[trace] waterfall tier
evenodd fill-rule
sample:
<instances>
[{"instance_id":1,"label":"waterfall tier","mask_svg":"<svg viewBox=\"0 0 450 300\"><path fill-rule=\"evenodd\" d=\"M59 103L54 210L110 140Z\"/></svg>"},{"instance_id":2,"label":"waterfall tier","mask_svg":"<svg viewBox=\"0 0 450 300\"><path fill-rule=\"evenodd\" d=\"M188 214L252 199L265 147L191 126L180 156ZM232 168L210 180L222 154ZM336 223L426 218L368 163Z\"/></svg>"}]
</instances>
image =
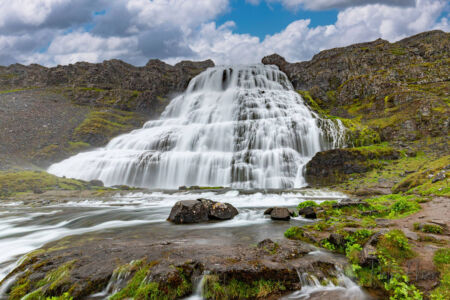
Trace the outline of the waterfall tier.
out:
<instances>
[{"instance_id":1,"label":"waterfall tier","mask_svg":"<svg viewBox=\"0 0 450 300\"><path fill-rule=\"evenodd\" d=\"M100 179L108 186L120 184L151 188L173 189L182 186L226 186L245 189L258 188L291 188L305 185L303 174L304 166L316 152L341 146L344 129L340 123L321 119L305 105L300 95L294 91L286 75L275 66L253 65L249 66L226 66L210 68L192 79L186 91L171 101L159 120L148 121L142 128L114 138L103 148L78 154L50 167L48 171L52 174L85 180Z\"/></svg>"}]
</instances>

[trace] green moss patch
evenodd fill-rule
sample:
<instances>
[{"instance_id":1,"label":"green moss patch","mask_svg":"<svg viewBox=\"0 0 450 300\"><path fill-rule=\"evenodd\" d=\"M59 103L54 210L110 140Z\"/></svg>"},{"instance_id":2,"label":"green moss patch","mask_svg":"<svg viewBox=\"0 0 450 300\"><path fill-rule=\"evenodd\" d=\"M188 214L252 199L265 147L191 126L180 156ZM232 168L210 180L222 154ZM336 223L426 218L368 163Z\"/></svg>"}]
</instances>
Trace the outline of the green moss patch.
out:
<instances>
[{"instance_id":1,"label":"green moss patch","mask_svg":"<svg viewBox=\"0 0 450 300\"><path fill-rule=\"evenodd\" d=\"M32 192L39 193L48 190L75 190L90 189L90 185L85 182L73 179L61 178L42 171L19 171L15 172L0 172L0 196L10 196L18 193L27 192Z\"/></svg>"},{"instance_id":2,"label":"green moss patch","mask_svg":"<svg viewBox=\"0 0 450 300\"><path fill-rule=\"evenodd\" d=\"M439 300L450 299L450 248L443 248L445 249L440 249L435 252L433 259L435 265L441 274L441 278L440 285L431 293L430 298L433 300Z\"/></svg>"},{"instance_id":3,"label":"green moss patch","mask_svg":"<svg viewBox=\"0 0 450 300\"><path fill-rule=\"evenodd\" d=\"M227 300L230 299L265 299L270 296L278 295L284 292L287 288L282 283L278 281L266 280L262 279L250 282L249 283L232 279L228 282L225 283L220 281L219 276L215 275L206 275L204 279L203 295L207 299Z\"/></svg>"}]
</instances>

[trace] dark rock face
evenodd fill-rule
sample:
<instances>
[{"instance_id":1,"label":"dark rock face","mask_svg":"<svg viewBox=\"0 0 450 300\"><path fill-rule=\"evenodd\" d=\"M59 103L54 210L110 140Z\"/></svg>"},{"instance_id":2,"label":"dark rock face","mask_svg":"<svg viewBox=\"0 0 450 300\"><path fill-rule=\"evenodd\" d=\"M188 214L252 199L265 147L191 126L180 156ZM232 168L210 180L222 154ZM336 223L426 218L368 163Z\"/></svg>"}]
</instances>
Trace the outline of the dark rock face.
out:
<instances>
[{"instance_id":1,"label":"dark rock face","mask_svg":"<svg viewBox=\"0 0 450 300\"><path fill-rule=\"evenodd\" d=\"M286 221L290 219L291 215L290 211L286 208L276 207L271 210L270 215L272 220L279 220Z\"/></svg>"},{"instance_id":2,"label":"dark rock face","mask_svg":"<svg viewBox=\"0 0 450 300\"><path fill-rule=\"evenodd\" d=\"M92 186L94 186L103 187L104 185L104 183L100 180L91 180L90 182L89 180L89 184Z\"/></svg>"},{"instance_id":3,"label":"dark rock face","mask_svg":"<svg viewBox=\"0 0 450 300\"><path fill-rule=\"evenodd\" d=\"M310 207L305 207L299 210L299 215L301 215L305 217L306 218L312 219L316 219L317 217L316 213L314 209L315 208L308 206Z\"/></svg>"},{"instance_id":4,"label":"dark rock face","mask_svg":"<svg viewBox=\"0 0 450 300\"><path fill-rule=\"evenodd\" d=\"M349 148L347 149L336 149L319 152L306 164L306 179L309 184L316 185L325 185L337 183L341 181L346 180L348 175L354 173L363 173L368 171L375 167L371 160L394 160L400 158L401 155L399 151L389 148L378 151L367 151L356 148Z\"/></svg>"},{"instance_id":5,"label":"dark rock face","mask_svg":"<svg viewBox=\"0 0 450 300\"><path fill-rule=\"evenodd\" d=\"M205 222L209 220L208 217L208 211L201 201L193 200L186 200L184 201L178 201L173 207L170 213L168 220L176 224L184 224Z\"/></svg>"},{"instance_id":6,"label":"dark rock face","mask_svg":"<svg viewBox=\"0 0 450 300\"><path fill-rule=\"evenodd\" d=\"M208 218L212 220L228 220L233 218L238 214L238 210L233 206L231 204L227 203L216 202L208 199L197 199L207 208L208 214Z\"/></svg>"},{"instance_id":7,"label":"dark rock face","mask_svg":"<svg viewBox=\"0 0 450 300\"><path fill-rule=\"evenodd\" d=\"M231 204L227 203L216 202L208 199L198 199L196 200L192 200L178 201L173 207L170 213L168 220L176 224L184 224L205 222L209 220L228 220L233 218L238 214L238 210L233 206Z\"/></svg>"},{"instance_id":8,"label":"dark rock face","mask_svg":"<svg viewBox=\"0 0 450 300\"><path fill-rule=\"evenodd\" d=\"M376 265L379 261L378 257L376 254L376 246L380 238L386 231L382 230L374 234L366 243L363 247L362 251L359 253L359 257L360 265L365 266L371 266Z\"/></svg>"},{"instance_id":9,"label":"dark rock face","mask_svg":"<svg viewBox=\"0 0 450 300\"><path fill-rule=\"evenodd\" d=\"M329 110L331 115L347 118L356 118L361 117L361 121L377 131L383 140L395 140L399 138L414 140L424 135L439 136L447 134L450 124L449 110L442 98L448 95L449 79L448 54L450 50L450 33L436 30L416 35L391 44L387 41L380 39L370 42L322 51L313 57L310 61L290 63L280 56L275 54L263 58L262 63L276 65L287 74L296 90L308 91L316 103L323 109Z\"/></svg>"}]
</instances>

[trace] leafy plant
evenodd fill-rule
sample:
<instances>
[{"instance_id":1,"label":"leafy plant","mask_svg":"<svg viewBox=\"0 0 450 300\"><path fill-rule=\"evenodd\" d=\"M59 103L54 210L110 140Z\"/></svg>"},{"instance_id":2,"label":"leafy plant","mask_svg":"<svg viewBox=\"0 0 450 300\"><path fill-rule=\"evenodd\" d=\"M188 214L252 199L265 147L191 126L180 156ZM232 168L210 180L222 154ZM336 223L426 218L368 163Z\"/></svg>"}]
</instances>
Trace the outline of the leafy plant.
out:
<instances>
[{"instance_id":1,"label":"leafy plant","mask_svg":"<svg viewBox=\"0 0 450 300\"><path fill-rule=\"evenodd\" d=\"M314 207L318 206L316 202L315 201L307 200L309 201L305 201L298 204L298 208L299 210L304 208L307 207Z\"/></svg>"}]
</instances>

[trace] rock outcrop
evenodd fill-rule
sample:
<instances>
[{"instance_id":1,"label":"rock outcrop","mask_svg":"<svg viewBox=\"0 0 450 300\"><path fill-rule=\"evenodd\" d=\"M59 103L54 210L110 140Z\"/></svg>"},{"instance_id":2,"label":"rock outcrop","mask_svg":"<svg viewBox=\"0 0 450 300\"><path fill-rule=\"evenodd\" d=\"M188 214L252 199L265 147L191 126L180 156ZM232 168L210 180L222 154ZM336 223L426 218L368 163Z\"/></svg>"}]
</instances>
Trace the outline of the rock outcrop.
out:
<instances>
[{"instance_id":1,"label":"rock outcrop","mask_svg":"<svg viewBox=\"0 0 450 300\"><path fill-rule=\"evenodd\" d=\"M168 220L176 224L188 224L205 222L209 220L228 220L234 218L238 213L237 209L229 203L216 202L208 199L199 199L195 200L190 200L178 201L172 208Z\"/></svg>"},{"instance_id":2,"label":"rock outcrop","mask_svg":"<svg viewBox=\"0 0 450 300\"><path fill-rule=\"evenodd\" d=\"M380 160L394 160L400 158L401 154L399 151L389 147L377 147L373 146L371 147L336 149L319 152L306 164L306 174L305 176L308 183L314 185L326 185L338 183L348 179L350 174L367 172L378 165Z\"/></svg>"},{"instance_id":3,"label":"rock outcrop","mask_svg":"<svg viewBox=\"0 0 450 300\"><path fill-rule=\"evenodd\" d=\"M312 107L317 106L335 116L353 119L360 119L362 123L378 131L382 140L396 140L400 139L415 140L425 135L434 136L442 136L448 134L450 123L449 105L443 100L449 95L449 71L450 34L436 30L419 34L394 43L379 39L375 41L322 51L309 61L289 64L284 58L276 54L263 58L262 63L276 65L289 76L295 89L308 92L313 102Z\"/></svg>"}]
</instances>

